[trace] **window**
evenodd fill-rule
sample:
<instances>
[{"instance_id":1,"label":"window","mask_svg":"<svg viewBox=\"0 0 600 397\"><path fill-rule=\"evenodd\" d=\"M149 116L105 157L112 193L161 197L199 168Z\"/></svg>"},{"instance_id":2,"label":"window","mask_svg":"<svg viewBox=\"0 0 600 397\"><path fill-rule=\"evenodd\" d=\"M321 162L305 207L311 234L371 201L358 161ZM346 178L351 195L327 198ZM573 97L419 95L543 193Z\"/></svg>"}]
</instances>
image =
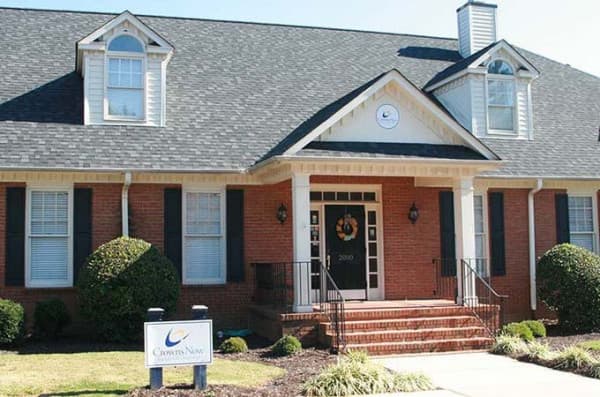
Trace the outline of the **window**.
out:
<instances>
[{"instance_id":1,"label":"window","mask_svg":"<svg viewBox=\"0 0 600 397\"><path fill-rule=\"evenodd\" d=\"M183 249L184 261L184 284L216 284L225 282L225 255L224 232L224 192L194 192L185 192L184 199L184 245Z\"/></svg>"},{"instance_id":2,"label":"window","mask_svg":"<svg viewBox=\"0 0 600 397\"><path fill-rule=\"evenodd\" d=\"M28 221L27 228L28 232L27 251L27 286L36 287L64 287L72 285L71 247L70 202L70 190L29 190L28 203Z\"/></svg>"},{"instance_id":3,"label":"window","mask_svg":"<svg viewBox=\"0 0 600 397\"><path fill-rule=\"evenodd\" d=\"M595 251L595 231L594 220L593 199L591 196L587 197L569 196L568 200L569 210L569 217L570 239L571 243L587 249L591 251Z\"/></svg>"},{"instance_id":4,"label":"window","mask_svg":"<svg viewBox=\"0 0 600 397\"><path fill-rule=\"evenodd\" d=\"M508 131L514 131L515 127L515 85L512 67L507 63L500 60L495 60L488 67L488 80L487 84L488 96L488 122L489 130Z\"/></svg>"},{"instance_id":5,"label":"window","mask_svg":"<svg viewBox=\"0 0 600 397\"><path fill-rule=\"evenodd\" d=\"M484 199L482 195L474 195L474 217L475 243L476 269L480 276L485 277L489 275L487 263L488 263L486 255L487 253L486 245L487 238L486 238L485 215Z\"/></svg>"},{"instance_id":6,"label":"window","mask_svg":"<svg viewBox=\"0 0 600 397\"><path fill-rule=\"evenodd\" d=\"M132 36L122 35L112 40L109 45L108 66L107 100L108 108L107 114L110 117L122 119L143 119L144 115L144 81L143 48L140 42Z\"/></svg>"}]
</instances>

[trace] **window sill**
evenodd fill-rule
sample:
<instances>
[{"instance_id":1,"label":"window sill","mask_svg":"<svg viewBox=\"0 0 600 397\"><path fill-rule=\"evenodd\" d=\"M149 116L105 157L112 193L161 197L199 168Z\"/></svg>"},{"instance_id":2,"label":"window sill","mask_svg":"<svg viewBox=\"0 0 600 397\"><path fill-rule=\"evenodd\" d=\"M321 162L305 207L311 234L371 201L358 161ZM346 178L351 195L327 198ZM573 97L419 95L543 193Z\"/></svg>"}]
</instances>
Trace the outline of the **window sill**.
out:
<instances>
[{"instance_id":1,"label":"window sill","mask_svg":"<svg viewBox=\"0 0 600 397\"><path fill-rule=\"evenodd\" d=\"M70 291L75 291L76 287L72 285L55 285L57 286L51 285L26 285L23 287L27 290L33 291L48 290L55 291L59 290Z\"/></svg>"}]
</instances>

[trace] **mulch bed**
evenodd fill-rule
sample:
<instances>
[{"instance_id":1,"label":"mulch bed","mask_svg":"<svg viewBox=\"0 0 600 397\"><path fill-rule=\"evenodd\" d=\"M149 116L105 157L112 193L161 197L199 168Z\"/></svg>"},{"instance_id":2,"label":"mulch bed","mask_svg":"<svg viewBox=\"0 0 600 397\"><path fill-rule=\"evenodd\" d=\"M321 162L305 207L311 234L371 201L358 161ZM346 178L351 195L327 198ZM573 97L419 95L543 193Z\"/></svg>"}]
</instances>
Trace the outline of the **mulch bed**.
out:
<instances>
[{"instance_id":1,"label":"mulch bed","mask_svg":"<svg viewBox=\"0 0 600 397\"><path fill-rule=\"evenodd\" d=\"M579 343L588 341L593 340L600 340L600 333L594 333L580 334L570 335L563 332L560 329L552 327L548 327L548 337L544 338L540 338L537 340L543 343L547 343L553 350L560 350L565 347L576 345ZM592 351L591 354L600 359L600 352L596 352Z\"/></svg>"},{"instance_id":2,"label":"mulch bed","mask_svg":"<svg viewBox=\"0 0 600 397\"><path fill-rule=\"evenodd\" d=\"M134 390L128 393L128 397L185 396L224 397L292 397L300 394L303 383L309 378L318 374L326 366L335 362L336 358L326 350L311 348L307 348L297 355L285 357L276 357L271 354L267 342L258 338L251 337L246 339L251 350L245 353L231 354L224 355L218 352L213 353L215 358L258 362L279 367L284 369L288 372L282 377L278 378L259 388L248 388L226 385L208 385L207 389L201 392L193 390L190 385L177 385L154 391L144 388Z\"/></svg>"}]
</instances>

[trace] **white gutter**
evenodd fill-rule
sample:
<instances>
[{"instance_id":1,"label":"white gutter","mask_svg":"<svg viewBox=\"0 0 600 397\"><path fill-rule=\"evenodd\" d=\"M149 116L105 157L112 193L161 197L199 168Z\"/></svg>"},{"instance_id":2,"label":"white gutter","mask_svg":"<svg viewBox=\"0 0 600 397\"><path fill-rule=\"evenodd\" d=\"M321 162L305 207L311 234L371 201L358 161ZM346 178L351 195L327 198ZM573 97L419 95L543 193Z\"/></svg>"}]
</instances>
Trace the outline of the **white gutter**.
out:
<instances>
[{"instance_id":1,"label":"white gutter","mask_svg":"<svg viewBox=\"0 0 600 397\"><path fill-rule=\"evenodd\" d=\"M128 222L129 218L128 209L128 191L132 180L132 176L131 172L125 172L124 177L121 200L121 204L122 208L121 207L122 219L122 236L127 237L129 236L129 227Z\"/></svg>"},{"instance_id":2,"label":"white gutter","mask_svg":"<svg viewBox=\"0 0 600 397\"><path fill-rule=\"evenodd\" d=\"M535 225L535 216L534 195L542 189L543 185L543 179L536 179L536 187L530 190L528 194L528 207L529 253L530 287L530 300L531 310L535 311L537 307L536 278L536 266Z\"/></svg>"}]
</instances>

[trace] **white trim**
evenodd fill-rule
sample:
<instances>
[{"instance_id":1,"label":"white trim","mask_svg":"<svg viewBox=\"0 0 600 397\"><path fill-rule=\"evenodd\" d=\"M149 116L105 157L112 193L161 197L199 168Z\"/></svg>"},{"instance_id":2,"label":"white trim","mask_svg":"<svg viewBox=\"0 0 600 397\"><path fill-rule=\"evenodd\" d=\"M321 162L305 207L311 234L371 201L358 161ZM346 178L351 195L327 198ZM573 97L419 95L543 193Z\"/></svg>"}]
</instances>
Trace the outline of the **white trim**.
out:
<instances>
[{"instance_id":1,"label":"white trim","mask_svg":"<svg viewBox=\"0 0 600 397\"><path fill-rule=\"evenodd\" d=\"M492 57L486 65L485 93L484 98L486 118L486 131L488 136L496 136L506 138L519 138L518 118L519 120L518 107L517 82L515 76L516 69L514 64L508 60L502 57ZM490 129L489 94L489 80L508 81L512 82L513 98L512 112L513 124L512 130ZM490 74L487 70L490 64L496 61L501 61L507 63L511 68L514 73L510 75L494 74ZM509 108L509 106L504 106L505 108ZM499 105L491 105L495 107ZM531 113L529 117L531 120Z\"/></svg>"},{"instance_id":2,"label":"white trim","mask_svg":"<svg viewBox=\"0 0 600 397\"><path fill-rule=\"evenodd\" d=\"M484 259L486 268L487 266L485 277L491 277L490 257L489 253L491 252L490 249L489 219L488 196L488 192L487 188L474 188L474 200L476 196L482 197L482 209L483 231L484 243L483 248L484 250L482 259ZM475 236L478 234L475 230Z\"/></svg>"},{"instance_id":3,"label":"white trim","mask_svg":"<svg viewBox=\"0 0 600 397\"><path fill-rule=\"evenodd\" d=\"M182 285L221 285L226 283L227 277L227 260L226 249L227 245L226 214L226 187L223 185L216 186L204 185L187 185L182 187L182 244L181 248L182 252ZM188 279L186 268L187 270L185 250L186 228L187 210L186 206L187 202L187 193L216 193L220 194L220 210L221 232L219 236L222 242L221 265L221 278L201 279Z\"/></svg>"},{"instance_id":4,"label":"white trim","mask_svg":"<svg viewBox=\"0 0 600 397\"><path fill-rule=\"evenodd\" d=\"M386 85L393 81L409 94L420 105L424 107L462 139L469 146L483 155L488 159L498 159L497 155L483 144L455 120L443 111L419 90L409 82L399 72L394 69L384 75L376 82L322 123L294 144L284 152L283 156L293 156L299 151L351 112Z\"/></svg>"},{"instance_id":5,"label":"white trim","mask_svg":"<svg viewBox=\"0 0 600 397\"><path fill-rule=\"evenodd\" d=\"M36 184L27 184L26 189L25 212L25 288L65 288L73 286L73 195L74 189L72 184L62 185ZM54 281L50 282L38 281L33 282L31 279L31 203L31 193L34 191L49 192L68 192L68 247L67 280L62 282L60 281Z\"/></svg>"},{"instance_id":6,"label":"white trim","mask_svg":"<svg viewBox=\"0 0 600 397\"><path fill-rule=\"evenodd\" d=\"M591 197L592 201L593 241L593 253L600 253L599 227L598 212L598 190L593 190L572 188L568 188L567 193L568 197ZM570 230L570 234L572 233Z\"/></svg>"}]
</instances>

